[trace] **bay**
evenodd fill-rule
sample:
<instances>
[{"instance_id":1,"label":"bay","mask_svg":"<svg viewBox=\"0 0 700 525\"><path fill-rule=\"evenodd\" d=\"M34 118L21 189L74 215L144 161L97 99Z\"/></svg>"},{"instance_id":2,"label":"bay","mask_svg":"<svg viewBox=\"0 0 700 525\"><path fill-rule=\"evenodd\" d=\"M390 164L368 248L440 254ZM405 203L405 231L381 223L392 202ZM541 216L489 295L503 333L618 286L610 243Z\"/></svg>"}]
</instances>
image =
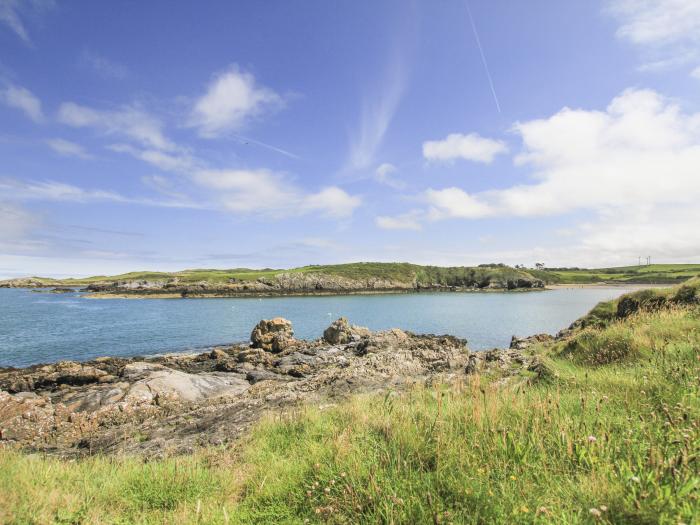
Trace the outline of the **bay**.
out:
<instances>
[{"instance_id":1,"label":"bay","mask_svg":"<svg viewBox=\"0 0 700 525\"><path fill-rule=\"evenodd\" d=\"M525 336L537 333L555 333L588 311L599 301L611 299L630 290L624 287L593 287L560 289L523 293L431 293L257 298L157 299L87 299L79 293L60 294L38 293L24 289L0 289L0 366L19 366L63 360L86 360L101 356L128 356L191 351L223 344L247 341L254 325L261 319L281 316L292 320L297 338L313 339L320 337L325 327L338 317L345 316L352 323L379 330L395 327L419 333L448 334L466 338L471 349L478 350L508 346L512 335Z\"/></svg>"}]
</instances>

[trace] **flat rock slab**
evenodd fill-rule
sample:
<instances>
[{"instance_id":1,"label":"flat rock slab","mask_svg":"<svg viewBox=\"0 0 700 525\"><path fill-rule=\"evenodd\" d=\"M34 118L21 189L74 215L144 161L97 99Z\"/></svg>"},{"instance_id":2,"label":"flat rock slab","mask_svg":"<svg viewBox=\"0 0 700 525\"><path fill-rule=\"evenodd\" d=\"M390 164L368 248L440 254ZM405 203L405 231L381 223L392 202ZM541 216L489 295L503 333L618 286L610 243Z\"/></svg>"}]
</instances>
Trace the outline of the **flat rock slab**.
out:
<instances>
[{"instance_id":1,"label":"flat rock slab","mask_svg":"<svg viewBox=\"0 0 700 525\"><path fill-rule=\"evenodd\" d=\"M250 387L250 383L236 374L221 372L191 374L172 369L159 365L141 362L127 365L122 376L126 379L145 376L134 383L124 397L125 402L148 403L165 399L186 402L197 402L216 397L240 395Z\"/></svg>"}]
</instances>

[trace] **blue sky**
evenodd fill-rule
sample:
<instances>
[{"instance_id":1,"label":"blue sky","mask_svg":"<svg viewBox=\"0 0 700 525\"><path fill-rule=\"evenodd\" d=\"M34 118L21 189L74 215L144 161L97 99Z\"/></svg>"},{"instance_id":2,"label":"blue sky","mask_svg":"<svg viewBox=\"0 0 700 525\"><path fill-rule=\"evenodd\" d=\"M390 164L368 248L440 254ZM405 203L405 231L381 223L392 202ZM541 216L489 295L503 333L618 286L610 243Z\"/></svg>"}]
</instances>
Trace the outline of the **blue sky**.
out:
<instances>
[{"instance_id":1,"label":"blue sky","mask_svg":"<svg viewBox=\"0 0 700 525\"><path fill-rule=\"evenodd\" d=\"M591 266L630 264L649 254L657 262L700 261L700 35L700 3L695 0L528 1L362 2L67 2L43 0L0 0L0 276L104 274L143 269L174 270L195 267L278 267L366 260L466 265L488 262Z\"/></svg>"}]
</instances>

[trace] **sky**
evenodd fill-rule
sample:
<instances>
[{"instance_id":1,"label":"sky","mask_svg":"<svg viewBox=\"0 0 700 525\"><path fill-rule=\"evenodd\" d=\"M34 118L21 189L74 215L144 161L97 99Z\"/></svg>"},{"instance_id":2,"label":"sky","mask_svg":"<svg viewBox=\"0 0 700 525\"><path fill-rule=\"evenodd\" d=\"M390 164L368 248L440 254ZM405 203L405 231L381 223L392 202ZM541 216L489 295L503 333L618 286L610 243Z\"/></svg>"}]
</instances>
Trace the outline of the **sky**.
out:
<instances>
[{"instance_id":1,"label":"sky","mask_svg":"<svg viewBox=\"0 0 700 525\"><path fill-rule=\"evenodd\" d=\"M296 0L257 2L0 0L0 278L34 275L62 277L192 268L285 267L361 261L399 261L439 265L510 264L596 267L633 264L649 255L652 262L700 262L700 3L696 0L538 0L352 1Z\"/></svg>"}]
</instances>

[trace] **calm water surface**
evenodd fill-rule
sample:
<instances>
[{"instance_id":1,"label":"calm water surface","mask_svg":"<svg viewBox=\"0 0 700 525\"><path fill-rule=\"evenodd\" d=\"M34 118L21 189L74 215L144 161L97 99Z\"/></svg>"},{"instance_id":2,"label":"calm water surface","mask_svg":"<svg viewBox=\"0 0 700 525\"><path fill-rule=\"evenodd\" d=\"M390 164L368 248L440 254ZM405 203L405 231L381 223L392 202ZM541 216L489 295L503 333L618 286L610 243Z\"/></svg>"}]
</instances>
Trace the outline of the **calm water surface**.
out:
<instances>
[{"instance_id":1,"label":"calm water surface","mask_svg":"<svg viewBox=\"0 0 700 525\"><path fill-rule=\"evenodd\" d=\"M511 335L525 336L543 332L555 333L585 313L598 302L616 297L630 290L622 288L583 288L524 293L440 293L307 297L199 299L103 299L85 299L78 294L44 294L22 289L0 289L0 366L23 366L66 359L83 360L105 355L128 356L193 350L225 343L246 341L253 327L260 319L281 316L292 320L297 338L319 338L324 328L334 319L344 315L353 323L377 330L398 327L420 333L452 334L468 339L470 348L478 350L509 345Z\"/></svg>"}]
</instances>

